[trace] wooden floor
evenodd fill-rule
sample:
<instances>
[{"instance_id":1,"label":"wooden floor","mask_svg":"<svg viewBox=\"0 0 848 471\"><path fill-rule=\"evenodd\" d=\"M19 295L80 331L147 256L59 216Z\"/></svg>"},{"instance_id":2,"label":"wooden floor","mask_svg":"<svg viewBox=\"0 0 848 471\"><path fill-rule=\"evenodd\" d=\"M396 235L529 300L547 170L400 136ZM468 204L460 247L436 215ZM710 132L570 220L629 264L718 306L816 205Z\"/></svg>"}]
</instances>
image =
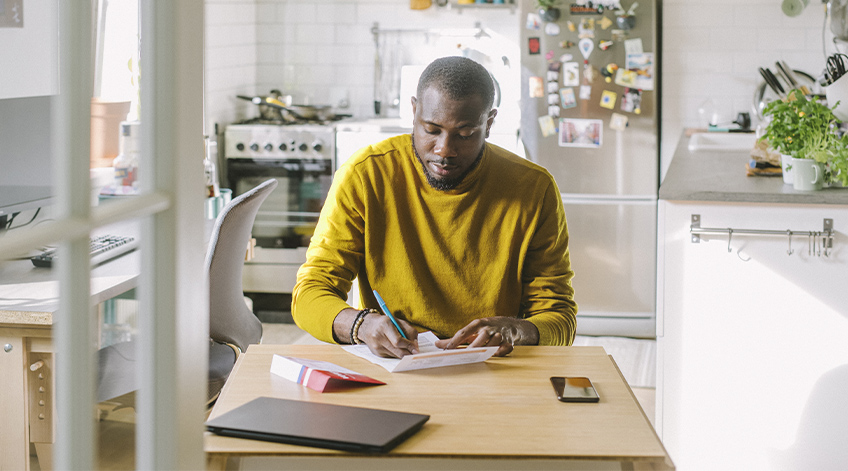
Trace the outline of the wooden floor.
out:
<instances>
[{"instance_id":1,"label":"wooden floor","mask_svg":"<svg viewBox=\"0 0 848 471\"><path fill-rule=\"evenodd\" d=\"M641 341L611 337L578 337L574 345L602 345L615 358L625 377L630 383L636 397L652 424L655 419L655 389L652 376L643 372L651 369L652 344ZM101 420L99 424L99 437L98 470L135 470L135 411L131 408L116 408L109 404L100 404ZM294 324L284 323L263 324L262 344L319 344L323 343L298 328ZM35 471L41 471L33 450L31 458L31 468Z\"/></svg>"}]
</instances>

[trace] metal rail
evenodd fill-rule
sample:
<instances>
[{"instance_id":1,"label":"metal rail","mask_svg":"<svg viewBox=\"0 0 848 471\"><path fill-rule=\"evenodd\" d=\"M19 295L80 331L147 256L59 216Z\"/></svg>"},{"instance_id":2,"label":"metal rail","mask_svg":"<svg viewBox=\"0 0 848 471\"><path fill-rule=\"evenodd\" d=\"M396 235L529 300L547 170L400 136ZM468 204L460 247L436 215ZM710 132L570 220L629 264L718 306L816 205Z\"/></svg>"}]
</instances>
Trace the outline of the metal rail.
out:
<instances>
[{"instance_id":1,"label":"metal rail","mask_svg":"<svg viewBox=\"0 0 848 471\"><path fill-rule=\"evenodd\" d=\"M728 234L728 252L732 251L730 244L733 234L752 235L772 235L788 237L789 244L787 254L792 255L795 251L792 247L792 236L808 237L808 255L822 256L829 257L833 246L834 231L833 226L833 219L827 217L823 221L823 229L819 231L775 230L760 229L714 228L700 227L701 219L700 214L692 214L690 221L691 243L700 243L700 234Z\"/></svg>"}]
</instances>

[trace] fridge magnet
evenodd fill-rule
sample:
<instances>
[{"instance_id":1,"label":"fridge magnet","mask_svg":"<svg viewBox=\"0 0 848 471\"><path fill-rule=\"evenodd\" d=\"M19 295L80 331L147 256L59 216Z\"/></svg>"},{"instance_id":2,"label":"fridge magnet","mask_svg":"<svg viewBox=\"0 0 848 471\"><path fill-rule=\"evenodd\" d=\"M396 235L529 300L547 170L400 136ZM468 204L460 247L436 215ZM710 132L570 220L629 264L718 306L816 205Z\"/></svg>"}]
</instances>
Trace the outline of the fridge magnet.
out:
<instances>
[{"instance_id":1,"label":"fridge magnet","mask_svg":"<svg viewBox=\"0 0 848 471\"><path fill-rule=\"evenodd\" d=\"M631 112L635 114L641 114L641 91L633 88L626 88L622 97L621 104L621 110L627 112Z\"/></svg>"},{"instance_id":2,"label":"fridge magnet","mask_svg":"<svg viewBox=\"0 0 848 471\"><path fill-rule=\"evenodd\" d=\"M599 15L603 13L607 7L601 2L582 2L580 3L572 3L570 7L570 13L573 15Z\"/></svg>"},{"instance_id":3,"label":"fridge magnet","mask_svg":"<svg viewBox=\"0 0 848 471\"><path fill-rule=\"evenodd\" d=\"M560 34L561 30L559 25L555 23L547 23L544 30L547 35L552 36L556 36Z\"/></svg>"},{"instance_id":4,"label":"fridge magnet","mask_svg":"<svg viewBox=\"0 0 848 471\"><path fill-rule=\"evenodd\" d=\"M538 118L538 120L542 136L547 137L556 134L556 126L553 118L549 115L545 115Z\"/></svg>"},{"instance_id":5,"label":"fridge magnet","mask_svg":"<svg viewBox=\"0 0 848 471\"><path fill-rule=\"evenodd\" d=\"M595 81L597 71L588 61L584 61L584 65L583 72L584 83L588 84Z\"/></svg>"},{"instance_id":6,"label":"fridge magnet","mask_svg":"<svg viewBox=\"0 0 848 471\"><path fill-rule=\"evenodd\" d=\"M628 119L629 118L625 115L613 112L611 116L610 121L609 127L613 130L620 131L624 131L627 125Z\"/></svg>"},{"instance_id":7,"label":"fridge magnet","mask_svg":"<svg viewBox=\"0 0 848 471\"><path fill-rule=\"evenodd\" d=\"M591 88L593 88L589 85L581 85L579 89L579 98L582 100L589 100L591 97Z\"/></svg>"},{"instance_id":8,"label":"fridge magnet","mask_svg":"<svg viewBox=\"0 0 848 471\"><path fill-rule=\"evenodd\" d=\"M629 9L625 11L619 6L617 12L616 23L619 28L626 30L632 29L636 23L635 10L638 6L638 2L634 2Z\"/></svg>"},{"instance_id":9,"label":"fridge magnet","mask_svg":"<svg viewBox=\"0 0 848 471\"><path fill-rule=\"evenodd\" d=\"M555 93L554 94L558 92L559 87L556 81L552 81L554 82L547 82L547 85L546 90L548 94Z\"/></svg>"},{"instance_id":10,"label":"fridge magnet","mask_svg":"<svg viewBox=\"0 0 848 471\"><path fill-rule=\"evenodd\" d=\"M546 80L549 82L553 81L557 81L559 78L559 73L555 71L547 70Z\"/></svg>"},{"instance_id":11,"label":"fridge magnet","mask_svg":"<svg viewBox=\"0 0 848 471\"><path fill-rule=\"evenodd\" d=\"M608 18L609 17L603 16L598 22L602 29L603 30L607 30L613 23L613 21Z\"/></svg>"},{"instance_id":12,"label":"fridge magnet","mask_svg":"<svg viewBox=\"0 0 848 471\"><path fill-rule=\"evenodd\" d=\"M559 59L559 62L563 63L567 62L572 61L573 57L573 55L571 54L566 54L568 53L561 55Z\"/></svg>"},{"instance_id":13,"label":"fridge magnet","mask_svg":"<svg viewBox=\"0 0 848 471\"><path fill-rule=\"evenodd\" d=\"M615 42L622 42L626 40L627 38L627 32L624 30L617 29L613 29L611 32L611 39Z\"/></svg>"},{"instance_id":14,"label":"fridge magnet","mask_svg":"<svg viewBox=\"0 0 848 471\"><path fill-rule=\"evenodd\" d=\"M549 106L548 107L548 115L552 117L553 118L559 118L560 116L560 107L557 105L551 105Z\"/></svg>"},{"instance_id":15,"label":"fridge magnet","mask_svg":"<svg viewBox=\"0 0 848 471\"><path fill-rule=\"evenodd\" d=\"M528 40L528 53L531 55L535 55L540 54L540 47L541 49L540 40L538 37L529 37Z\"/></svg>"},{"instance_id":16,"label":"fridge magnet","mask_svg":"<svg viewBox=\"0 0 848 471\"><path fill-rule=\"evenodd\" d=\"M554 57L554 52L551 50L550 50L545 54L546 60L551 61Z\"/></svg>"},{"instance_id":17,"label":"fridge magnet","mask_svg":"<svg viewBox=\"0 0 848 471\"><path fill-rule=\"evenodd\" d=\"M576 31L576 27L574 23L573 22L569 20L566 24L569 31L574 32Z\"/></svg>"},{"instance_id":18,"label":"fridge magnet","mask_svg":"<svg viewBox=\"0 0 848 471\"><path fill-rule=\"evenodd\" d=\"M553 61L555 62L551 62L548 66L548 71L551 72L555 72L558 74L561 69L562 65L563 64L559 61ZM558 75L557 77L552 80L558 80Z\"/></svg>"},{"instance_id":19,"label":"fridge magnet","mask_svg":"<svg viewBox=\"0 0 848 471\"><path fill-rule=\"evenodd\" d=\"M557 93L550 93L547 95L547 99L548 105L558 105L560 101L559 94Z\"/></svg>"},{"instance_id":20,"label":"fridge magnet","mask_svg":"<svg viewBox=\"0 0 848 471\"><path fill-rule=\"evenodd\" d=\"M611 47L614 44L613 41L607 41L601 40L598 45L601 50L605 51Z\"/></svg>"},{"instance_id":21,"label":"fridge magnet","mask_svg":"<svg viewBox=\"0 0 848 471\"><path fill-rule=\"evenodd\" d=\"M543 81L541 77L534 76L529 78L529 94L530 98L539 98L544 96L544 92Z\"/></svg>"},{"instance_id":22,"label":"fridge magnet","mask_svg":"<svg viewBox=\"0 0 848 471\"><path fill-rule=\"evenodd\" d=\"M579 85L579 64L576 62L567 62L563 64L563 87L573 87Z\"/></svg>"},{"instance_id":23,"label":"fridge magnet","mask_svg":"<svg viewBox=\"0 0 848 471\"><path fill-rule=\"evenodd\" d=\"M636 77L634 87L643 90L653 90L653 53L643 53L639 54L626 55L626 68L636 73Z\"/></svg>"},{"instance_id":24,"label":"fridge magnet","mask_svg":"<svg viewBox=\"0 0 848 471\"><path fill-rule=\"evenodd\" d=\"M572 41L569 40L565 41L561 41L560 44L559 44L561 48L565 48L565 49L573 47L576 44Z\"/></svg>"},{"instance_id":25,"label":"fridge magnet","mask_svg":"<svg viewBox=\"0 0 848 471\"><path fill-rule=\"evenodd\" d=\"M640 54L644 52L641 38L636 38L632 39L628 39L624 41L625 49L625 54L627 55L636 54Z\"/></svg>"},{"instance_id":26,"label":"fridge magnet","mask_svg":"<svg viewBox=\"0 0 848 471\"><path fill-rule=\"evenodd\" d=\"M614 63L609 63L605 67L601 69L600 73L604 76L607 83L611 83L614 76L619 67Z\"/></svg>"},{"instance_id":27,"label":"fridge magnet","mask_svg":"<svg viewBox=\"0 0 848 471\"><path fill-rule=\"evenodd\" d=\"M618 85L626 87L636 88L636 81L637 77L636 72L620 68L616 70L614 82Z\"/></svg>"},{"instance_id":28,"label":"fridge magnet","mask_svg":"<svg viewBox=\"0 0 848 471\"><path fill-rule=\"evenodd\" d=\"M588 60L588 58L594 48L594 44L592 40L588 38L584 38L579 41L578 46L579 49L584 58Z\"/></svg>"},{"instance_id":29,"label":"fridge magnet","mask_svg":"<svg viewBox=\"0 0 848 471\"><path fill-rule=\"evenodd\" d=\"M617 95L614 91L604 90L602 93L600 104L601 107L609 109L614 109Z\"/></svg>"},{"instance_id":30,"label":"fridge magnet","mask_svg":"<svg viewBox=\"0 0 848 471\"><path fill-rule=\"evenodd\" d=\"M559 146L566 147L575 147L598 148L602 145L602 136L603 122L599 119L573 119L565 118L560 120L559 131Z\"/></svg>"},{"instance_id":31,"label":"fridge magnet","mask_svg":"<svg viewBox=\"0 0 848 471\"><path fill-rule=\"evenodd\" d=\"M578 37L582 39L583 38L594 38L595 34L594 33L595 24L594 26L594 20L590 18L584 18L580 23L578 27Z\"/></svg>"},{"instance_id":32,"label":"fridge magnet","mask_svg":"<svg viewBox=\"0 0 848 471\"><path fill-rule=\"evenodd\" d=\"M559 90L560 98L560 104L563 109L567 109L572 108L576 106L576 97L573 88L569 87L570 88L563 88Z\"/></svg>"},{"instance_id":33,"label":"fridge magnet","mask_svg":"<svg viewBox=\"0 0 848 471\"><path fill-rule=\"evenodd\" d=\"M540 30L542 22L541 17L536 13L528 13L526 21L526 29L533 30Z\"/></svg>"}]
</instances>

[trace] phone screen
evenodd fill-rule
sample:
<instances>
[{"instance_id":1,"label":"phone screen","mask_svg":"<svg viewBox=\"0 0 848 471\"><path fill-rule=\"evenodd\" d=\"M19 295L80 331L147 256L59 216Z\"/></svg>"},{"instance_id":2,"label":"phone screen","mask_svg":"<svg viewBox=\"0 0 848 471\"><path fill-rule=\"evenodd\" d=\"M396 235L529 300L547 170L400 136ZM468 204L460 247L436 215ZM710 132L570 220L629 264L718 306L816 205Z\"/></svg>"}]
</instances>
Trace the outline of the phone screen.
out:
<instances>
[{"instance_id":1,"label":"phone screen","mask_svg":"<svg viewBox=\"0 0 848 471\"><path fill-rule=\"evenodd\" d=\"M599 402L599 397L591 381L586 377L551 377L550 379L557 395L557 399L563 402Z\"/></svg>"}]
</instances>

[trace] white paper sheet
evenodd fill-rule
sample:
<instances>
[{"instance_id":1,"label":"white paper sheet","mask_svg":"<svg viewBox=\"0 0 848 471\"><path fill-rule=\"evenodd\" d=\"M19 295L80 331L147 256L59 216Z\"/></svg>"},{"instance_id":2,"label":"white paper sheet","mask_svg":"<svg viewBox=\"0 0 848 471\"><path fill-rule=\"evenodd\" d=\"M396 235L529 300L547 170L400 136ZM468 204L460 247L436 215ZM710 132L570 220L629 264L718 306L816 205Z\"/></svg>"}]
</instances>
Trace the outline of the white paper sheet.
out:
<instances>
[{"instance_id":1,"label":"white paper sheet","mask_svg":"<svg viewBox=\"0 0 848 471\"><path fill-rule=\"evenodd\" d=\"M493 356L497 351L499 347L482 347L447 350L443 350L435 346L435 341L439 339L431 332L425 332L418 335L419 349L420 353L406 356L401 359L387 358L374 355L366 345L352 345L341 347L346 351L383 367L390 372L398 372L481 362Z\"/></svg>"}]
</instances>

